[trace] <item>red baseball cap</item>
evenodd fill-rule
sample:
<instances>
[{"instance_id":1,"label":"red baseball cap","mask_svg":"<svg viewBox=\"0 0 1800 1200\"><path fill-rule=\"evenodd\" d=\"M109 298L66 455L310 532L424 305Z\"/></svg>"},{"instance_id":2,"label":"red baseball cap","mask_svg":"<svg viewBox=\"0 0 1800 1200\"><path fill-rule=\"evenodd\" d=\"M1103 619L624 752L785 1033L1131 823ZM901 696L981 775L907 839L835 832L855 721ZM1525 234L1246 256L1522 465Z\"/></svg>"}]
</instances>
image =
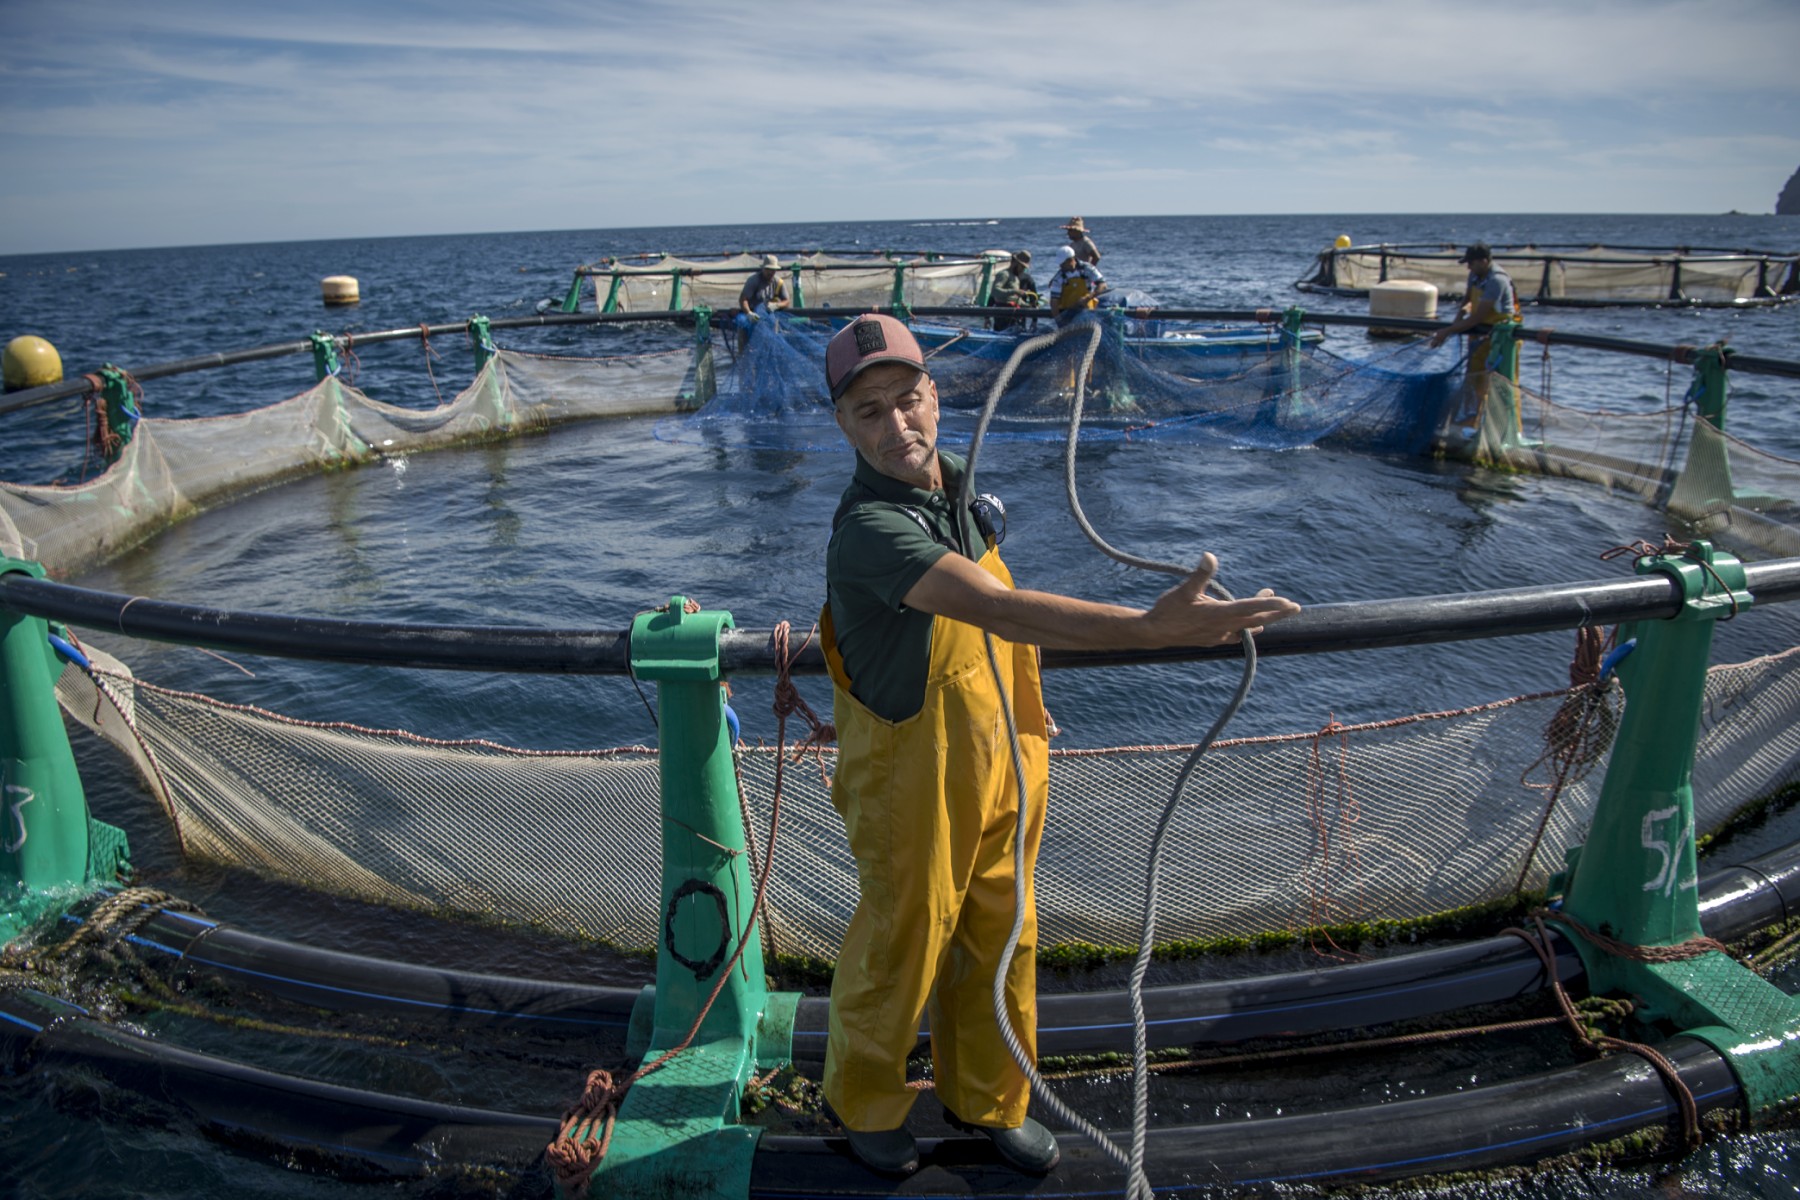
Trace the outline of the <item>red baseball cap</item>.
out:
<instances>
[{"instance_id":1,"label":"red baseball cap","mask_svg":"<svg viewBox=\"0 0 1800 1200\"><path fill-rule=\"evenodd\" d=\"M831 398L835 402L859 374L869 367L885 362L901 362L925 371L925 360L918 343L905 324L892 317L878 314L866 314L857 318L834 335L827 347L825 365L826 379Z\"/></svg>"}]
</instances>

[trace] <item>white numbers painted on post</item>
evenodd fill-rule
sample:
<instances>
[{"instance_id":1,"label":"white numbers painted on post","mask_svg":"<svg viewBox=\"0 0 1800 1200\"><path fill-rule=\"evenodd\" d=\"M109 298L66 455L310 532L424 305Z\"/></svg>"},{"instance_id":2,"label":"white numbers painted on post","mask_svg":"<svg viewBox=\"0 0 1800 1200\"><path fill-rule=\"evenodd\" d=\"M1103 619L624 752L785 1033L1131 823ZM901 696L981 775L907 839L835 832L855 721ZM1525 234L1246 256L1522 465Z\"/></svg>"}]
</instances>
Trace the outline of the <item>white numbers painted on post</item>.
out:
<instances>
[{"instance_id":1,"label":"white numbers painted on post","mask_svg":"<svg viewBox=\"0 0 1800 1200\"><path fill-rule=\"evenodd\" d=\"M1677 888L1685 890L1697 887L1697 874L1677 882L1684 845L1691 845L1694 839L1693 825L1691 815L1682 827L1671 830L1675 835L1672 845L1661 827L1680 813L1679 805L1650 811L1644 816L1641 832L1641 841L1643 846L1659 855L1659 864L1653 875L1643 886L1644 892L1660 891L1665 895L1672 895Z\"/></svg>"},{"instance_id":2,"label":"white numbers painted on post","mask_svg":"<svg viewBox=\"0 0 1800 1200\"><path fill-rule=\"evenodd\" d=\"M31 790L25 787L7 783L4 788L5 799L17 828L17 838L6 843L4 849L9 853L17 853L27 841L27 831L22 809L35 798Z\"/></svg>"}]
</instances>

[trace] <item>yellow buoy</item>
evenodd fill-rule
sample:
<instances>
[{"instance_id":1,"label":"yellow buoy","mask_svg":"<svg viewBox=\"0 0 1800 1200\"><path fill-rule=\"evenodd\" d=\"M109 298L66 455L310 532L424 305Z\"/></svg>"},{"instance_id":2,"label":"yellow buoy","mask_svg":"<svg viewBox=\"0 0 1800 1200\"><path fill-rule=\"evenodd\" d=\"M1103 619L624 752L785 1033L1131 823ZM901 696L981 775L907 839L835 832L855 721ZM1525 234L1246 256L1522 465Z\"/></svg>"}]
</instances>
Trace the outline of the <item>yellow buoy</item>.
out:
<instances>
[{"instance_id":1,"label":"yellow buoy","mask_svg":"<svg viewBox=\"0 0 1800 1200\"><path fill-rule=\"evenodd\" d=\"M335 275L324 278L321 282L322 298L326 306L354 304L360 302L359 282L355 277L344 275Z\"/></svg>"},{"instance_id":2,"label":"yellow buoy","mask_svg":"<svg viewBox=\"0 0 1800 1200\"><path fill-rule=\"evenodd\" d=\"M1338 249L1346 249L1352 246L1353 242L1350 236L1346 234L1341 234L1335 239L1334 246Z\"/></svg>"},{"instance_id":3,"label":"yellow buoy","mask_svg":"<svg viewBox=\"0 0 1800 1200\"><path fill-rule=\"evenodd\" d=\"M7 345L0 363L3 368L4 388L8 392L57 383L63 379L63 369L60 355L51 343L35 335L22 335L12 339Z\"/></svg>"}]
</instances>

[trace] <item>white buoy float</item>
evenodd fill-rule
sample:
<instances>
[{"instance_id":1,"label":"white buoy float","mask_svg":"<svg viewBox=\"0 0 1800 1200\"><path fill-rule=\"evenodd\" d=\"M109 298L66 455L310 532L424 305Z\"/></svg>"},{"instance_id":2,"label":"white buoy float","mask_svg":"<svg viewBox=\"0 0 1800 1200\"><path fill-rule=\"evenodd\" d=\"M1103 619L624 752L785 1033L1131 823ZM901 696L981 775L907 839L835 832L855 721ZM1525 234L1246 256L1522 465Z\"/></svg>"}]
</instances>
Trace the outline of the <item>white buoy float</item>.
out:
<instances>
[{"instance_id":1,"label":"white buoy float","mask_svg":"<svg viewBox=\"0 0 1800 1200\"><path fill-rule=\"evenodd\" d=\"M355 277L344 275L326 276L321 282L321 287L323 303L328 306L355 304L360 302L359 282Z\"/></svg>"},{"instance_id":2,"label":"white buoy float","mask_svg":"<svg viewBox=\"0 0 1800 1200\"><path fill-rule=\"evenodd\" d=\"M59 353L49 341L34 335L20 335L9 341L0 360L0 373L3 377L4 389L9 392L57 383L63 379L63 368Z\"/></svg>"},{"instance_id":3,"label":"white buoy float","mask_svg":"<svg viewBox=\"0 0 1800 1200\"><path fill-rule=\"evenodd\" d=\"M1391 280L1374 284L1369 290L1369 313L1371 317L1390 317L1432 321L1437 316L1438 290L1434 284L1418 280ZM1403 338L1424 336L1422 331L1399 328L1375 327L1368 329L1371 338Z\"/></svg>"}]
</instances>

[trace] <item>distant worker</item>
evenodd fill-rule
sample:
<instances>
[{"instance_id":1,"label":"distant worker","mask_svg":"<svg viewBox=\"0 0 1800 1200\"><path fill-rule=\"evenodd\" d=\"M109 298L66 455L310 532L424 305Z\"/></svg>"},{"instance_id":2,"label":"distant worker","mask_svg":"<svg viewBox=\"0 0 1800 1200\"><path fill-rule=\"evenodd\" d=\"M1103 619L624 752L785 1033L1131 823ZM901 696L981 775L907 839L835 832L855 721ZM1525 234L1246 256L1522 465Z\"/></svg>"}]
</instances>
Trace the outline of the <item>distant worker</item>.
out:
<instances>
[{"instance_id":1,"label":"distant worker","mask_svg":"<svg viewBox=\"0 0 1800 1200\"><path fill-rule=\"evenodd\" d=\"M1436 349L1452 336L1466 332L1471 334L1467 370L1468 416L1478 416L1489 394L1490 372L1497 368L1517 392L1518 366L1516 346L1505 355L1506 361L1489 361L1494 358L1493 329L1499 325L1519 322L1520 314L1515 285L1509 275L1493 263L1491 248L1484 241L1471 244L1458 261L1469 265L1465 301L1456 320L1431 335L1430 345ZM1518 431L1519 415L1515 397L1506 397L1509 411L1505 429L1488 431L1491 435L1504 438Z\"/></svg>"},{"instance_id":2,"label":"distant worker","mask_svg":"<svg viewBox=\"0 0 1800 1200\"><path fill-rule=\"evenodd\" d=\"M1029 250L1021 250L1012 255L1010 262L993 280L989 295L989 305L993 307L1022 308L1036 308L1040 303L1037 286L1028 269L1032 257ZM1006 316L993 318L992 327L996 331L1012 328L1022 323L1022 318Z\"/></svg>"},{"instance_id":3,"label":"distant worker","mask_svg":"<svg viewBox=\"0 0 1800 1200\"><path fill-rule=\"evenodd\" d=\"M1065 325L1080 312L1096 307L1099 295L1107 289L1105 279L1096 267L1080 260L1072 246L1064 246L1058 251L1059 265L1048 289L1049 305L1058 325Z\"/></svg>"},{"instance_id":4,"label":"distant worker","mask_svg":"<svg viewBox=\"0 0 1800 1200\"><path fill-rule=\"evenodd\" d=\"M919 1168L921 1155L905 1120L920 1092L908 1084L908 1062L928 1010L935 1093L952 1125L974 1128L1013 1168L1042 1176L1059 1161L1055 1136L1028 1116L1029 1082L1009 1052L994 1011L996 976L1017 915L1023 928L1000 989L1025 1056L1034 1059L1037 1033L1034 868L1046 814L1048 746L1037 647L1079 649L1220 645L1300 610L1265 589L1252 598L1222 603L1204 594L1217 562L1212 555L1147 610L1016 588L1000 556L991 498L960 504L966 460L938 449L939 397L918 343L904 324L886 315L863 315L837 333L825 349L825 376L840 431L855 452L853 474L833 519L825 566L827 596L819 637L831 677L839 752L830 791L858 869L859 896L838 955L830 1002L823 1089L856 1158L876 1171L901 1177ZM1010 701L1018 741L1009 738L1002 702Z\"/></svg>"},{"instance_id":5,"label":"distant worker","mask_svg":"<svg viewBox=\"0 0 1800 1200\"><path fill-rule=\"evenodd\" d=\"M1101 256L1095 243L1090 236L1082 217L1074 215L1064 227L1068 243L1074 250L1077 258L1084 263L1097 267Z\"/></svg>"},{"instance_id":6,"label":"distant worker","mask_svg":"<svg viewBox=\"0 0 1800 1200\"><path fill-rule=\"evenodd\" d=\"M770 312L789 308L791 304L786 285L779 275L781 263L773 254L764 256L758 272L747 279L739 297L739 311L735 316L735 323L739 331L738 350L744 350L754 324Z\"/></svg>"}]
</instances>

